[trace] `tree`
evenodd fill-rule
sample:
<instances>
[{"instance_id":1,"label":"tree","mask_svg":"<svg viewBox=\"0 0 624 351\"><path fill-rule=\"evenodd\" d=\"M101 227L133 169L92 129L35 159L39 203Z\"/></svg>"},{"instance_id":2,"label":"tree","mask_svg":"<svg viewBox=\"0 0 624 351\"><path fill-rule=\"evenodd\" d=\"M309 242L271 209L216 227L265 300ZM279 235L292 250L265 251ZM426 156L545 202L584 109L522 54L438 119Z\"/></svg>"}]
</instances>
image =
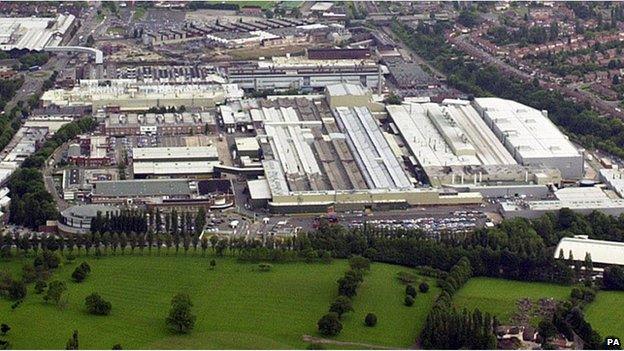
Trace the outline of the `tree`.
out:
<instances>
[{"instance_id":1,"label":"tree","mask_svg":"<svg viewBox=\"0 0 624 351\"><path fill-rule=\"evenodd\" d=\"M415 298L409 295L406 295L404 300L404 304L409 307L412 306L413 306L415 300L413 299Z\"/></svg>"},{"instance_id":2,"label":"tree","mask_svg":"<svg viewBox=\"0 0 624 351\"><path fill-rule=\"evenodd\" d=\"M104 300L98 293L93 293L85 298L85 303L87 310L90 314L99 315L106 315L110 314L110 309L111 311L112 306L110 302Z\"/></svg>"},{"instance_id":3,"label":"tree","mask_svg":"<svg viewBox=\"0 0 624 351\"><path fill-rule=\"evenodd\" d=\"M427 293L429 290L429 286L427 282L421 282L419 286L419 291L422 293Z\"/></svg>"},{"instance_id":4,"label":"tree","mask_svg":"<svg viewBox=\"0 0 624 351\"><path fill-rule=\"evenodd\" d=\"M68 341L66 345L66 350L78 350L79 348L78 331L76 330L74 330L72 335L70 339Z\"/></svg>"},{"instance_id":5,"label":"tree","mask_svg":"<svg viewBox=\"0 0 624 351\"><path fill-rule=\"evenodd\" d=\"M325 315L321 317L317 324L318 329L321 334L325 336L335 336L339 334L343 327L341 322L340 322L338 314L334 312L330 312Z\"/></svg>"},{"instance_id":6,"label":"tree","mask_svg":"<svg viewBox=\"0 0 624 351\"><path fill-rule=\"evenodd\" d=\"M112 350L122 350L123 348L121 344L119 343L115 344L114 344L112 348Z\"/></svg>"},{"instance_id":7,"label":"tree","mask_svg":"<svg viewBox=\"0 0 624 351\"><path fill-rule=\"evenodd\" d=\"M39 281L36 281L34 288L36 294L40 294L44 292L47 286L47 284L46 282L42 280L37 280Z\"/></svg>"},{"instance_id":8,"label":"tree","mask_svg":"<svg viewBox=\"0 0 624 351\"><path fill-rule=\"evenodd\" d=\"M353 311L352 303L351 299L345 296L340 295L336 299L331 305L329 311L331 312L335 312L340 318L344 313L348 312Z\"/></svg>"},{"instance_id":9,"label":"tree","mask_svg":"<svg viewBox=\"0 0 624 351\"><path fill-rule=\"evenodd\" d=\"M206 223L206 213L204 208L200 207L196 215L195 220L194 227L195 225L195 235L198 235L197 236L201 234Z\"/></svg>"},{"instance_id":10,"label":"tree","mask_svg":"<svg viewBox=\"0 0 624 351\"><path fill-rule=\"evenodd\" d=\"M349 259L349 263L350 267L354 270L361 270L366 271L370 270L370 260L364 257L360 256L354 256Z\"/></svg>"},{"instance_id":11,"label":"tree","mask_svg":"<svg viewBox=\"0 0 624 351\"><path fill-rule=\"evenodd\" d=\"M605 289L610 290L624 290L624 269L618 266L609 267L605 268L603 275L603 285Z\"/></svg>"},{"instance_id":12,"label":"tree","mask_svg":"<svg viewBox=\"0 0 624 351\"><path fill-rule=\"evenodd\" d=\"M20 300L24 298L26 296L27 292L26 286L23 281L11 280L10 284L8 288L8 294L10 299L15 300Z\"/></svg>"},{"instance_id":13,"label":"tree","mask_svg":"<svg viewBox=\"0 0 624 351\"><path fill-rule=\"evenodd\" d=\"M62 295L67 289L65 282L61 281L53 281L49 283L47 291L43 298L45 302L52 302L56 304L60 302Z\"/></svg>"},{"instance_id":14,"label":"tree","mask_svg":"<svg viewBox=\"0 0 624 351\"><path fill-rule=\"evenodd\" d=\"M213 270L214 270L214 269L216 266L216 261L213 259L212 258L209 264L210 264L210 269Z\"/></svg>"},{"instance_id":15,"label":"tree","mask_svg":"<svg viewBox=\"0 0 624 351\"><path fill-rule=\"evenodd\" d=\"M171 307L168 317L166 319L166 323L169 328L176 333L185 334L189 332L193 329L196 318L196 316L191 313L192 304L189 296L184 293L179 293L172 298Z\"/></svg>"},{"instance_id":16,"label":"tree","mask_svg":"<svg viewBox=\"0 0 624 351\"><path fill-rule=\"evenodd\" d=\"M407 285L406 288L406 295L408 295L414 298L415 298L417 293L416 288L412 285Z\"/></svg>"},{"instance_id":17,"label":"tree","mask_svg":"<svg viewBox=\"0 0 624 351\"><path fill-rule=\"evenodd\" d=\"M9 332L11 328L8 324L4 323L3 322L0 326L0 333L4 336Z\"/></svg>"},{"instance_id":18,"label":"tree","mask_svg":"<svg viewBox=\"0 0 624 351\"><path fill-rule=\"evenodd\" d=\"M556 327L551 319L544 319L539 322L538 328L538 332L543 342L545 342L556 335L557 331Z\"/></svg>"},{"instance_id":19,"label":"tree","mask_svg":"<svg viewBox=\"0 0 624 351\"><path fill-rule=\"evenodd\" d=\"M90 267L88 263L84 262L83 262L78 266L76 267L72 274L72 279L76 282L80 283L80 282L84 281L90 272Z\"/></svg>"},{"instance_id":20,"label":"tree","mask_svg":"<svg viewBox=\"0 0 624 351\"><path fill-rule=\"evenodd\" d=\"M368 313L365 317L364 324L369 327L374 327L377 323L377 316L373 313Z\"/></svg>"}]
</instances>

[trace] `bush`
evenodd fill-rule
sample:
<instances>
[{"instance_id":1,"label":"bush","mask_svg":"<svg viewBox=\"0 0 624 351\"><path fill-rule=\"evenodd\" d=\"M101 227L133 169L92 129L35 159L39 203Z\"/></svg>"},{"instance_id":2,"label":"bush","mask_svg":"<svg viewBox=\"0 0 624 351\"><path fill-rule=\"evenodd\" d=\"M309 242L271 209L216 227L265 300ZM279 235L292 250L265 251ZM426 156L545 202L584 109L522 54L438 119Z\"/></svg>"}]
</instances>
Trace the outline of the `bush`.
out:
<instances>
[{"instance_id":1,"label":"bush","mask_svg":"<svg viewBox=\"0 0 624 351\"><path fill-rule=\"evenodd\" d=\"M360 256L354 256L349 259L349 263L350 267L354 270L361 270L366 271L370 270L370 260L364 257Z\"/></svg>"},{"instance_id":2,"label":"bush","mask_svg":"<svg viewBox=\"0 0 624 351\"><path fill-rule=\"evenodd\" d=\"M409 307L412 306L413 306L415 300L413 299L415 298L409 295L406 295L405 299L404 300L404 304Z\"/></svg>"},{"instance_id":3,"label":"bush","mask_svg":"<svg viewBox=\"0 0 624 351\"><path fill-rule=\"evenodd\" d=\"M47 284L46 282L42 280L38 280L35 284L34 289L36 294L40 294L44 292L47 286Z\"/></svg>"},{"instance_id":4,"label":"bush","mask_svg":"<svg viewBox=\"0 0 624 351\"><path fill-rule=\"evenodd\" d=\"M406 284L411 284L415 282L417 278L418 277L414 274L408 272L402 271L397 273L397 277L401 283Z\"/></svg>"},{"instance_id":5,"label":"bush","mask_svg":"<svg viewBox=\"0 0 624 351\"><path fill-rule=\"evenodd\" d=\"M272 269L272 265L268 263L260 263L258 266L259 271L264 272L270 271Z\"/></svg>"},{"instance_id":6,"label":"bush","mask_svg":"<svg viewBox=\"0 0 624 351\"><path fill-rule=\"evenodd\" d=\"M340 318L344 313L348 312L353 311L352 302L348 297L340 295L336 299L331 305L329 311L337 313Z\"/></svg>"},{"instance_id":7,"label":"bush","mask_svg":"<svg viewBox=\"0 0 624 351\"><path fill-rule=\"evenodd\" d=\"M9 298L13 300L20 300L24 298L26 296L27 292L26 285L21 281L12 280L9 286L8 291Z\"/></svg>"},{"instance_id":8,"label":"bush","mask_svg":"<svg viewBox=\"0 0 624 351\"><path fill-rule=\"evenodd\" d=\"M89 313L96 315L106 315L110 314L112 306L110 302L104 300L98 293L93 293L85 298L85 304Z\"/></svg>"},{"instance_id":9,"label":"bush","mask_svg":"<svg viewBox=\"0 0 624 351\"><path fill-rule=\"evenodd\" d=\"M80 283L86 279L91 270L89 264L85 262L83 262L77 267L76 268L72 274L72 279L76 282Z\"/></svg>"},{"instance_id":10,"label":"bush","mask_svg":"<svg viewBox=\"0 0 624 351\"><path fill-rule=\"evenodd\" d=\"M377 323L377 318L375 314L373 313L368 313L365 318L364 322L366 326L370 327L374 327Z\"/></svg>"},{"instance_id":11,"label":"bush","mask_svg":"<svg viewBox=\"0 0 624 351\"><path fill-rule=\"evenodd\" d=\"M329 312L320 319L317 324L318 329L321 334L325 336L335 336L339 334L343 327L340 321L337 313L333 312Z\"/></svg>"},{"instance_id":12,"label":"bush","mask_svg":"<svg viewBox=\"0 0 624 351\"><path fill-rule=\"evenodd\" d=\"M427 293L429 291L429 287L428 283L424 282L421 282L419 286L419 291L422 293Z\"/></svg>"},{"instance_id":13,"label":"bush","mask_svg":"<svg viewBox=\"0 0 624 351\"><path fill-rule=\"evenodd\" d=\"M406 288L406 295L408 295L415 298L417 293L417 292L414 286L412 285L407 285Z\"/></svg>"}]
</instances>

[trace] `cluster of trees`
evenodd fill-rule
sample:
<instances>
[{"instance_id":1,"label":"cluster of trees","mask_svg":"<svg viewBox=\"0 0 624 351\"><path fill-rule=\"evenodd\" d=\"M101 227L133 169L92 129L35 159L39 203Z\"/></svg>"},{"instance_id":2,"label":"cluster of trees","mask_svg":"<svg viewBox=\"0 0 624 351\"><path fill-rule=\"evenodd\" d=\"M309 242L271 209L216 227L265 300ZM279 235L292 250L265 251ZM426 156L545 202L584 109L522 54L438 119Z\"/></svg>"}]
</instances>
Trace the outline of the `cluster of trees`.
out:
<instances>
[{"instance_id":1,"label":"cluster of trees","mask_svg":"<svg viewBox=\"0 0 624 351\"><path fill-rule=\"evenodd\" d=\"M23 77L19 77L17 78L0 80L0 111L4 111L4 114L0 114L0 149L4 149L9 143L17 130L21 124L22 111L20 107L16 106L9 111L5 111L6 104L14 97L16 93L21 87L24 81Z\"/></svg>"},{"instance_id":2,"label":"cluster of trees","mask_svg":"<svg viewBox=\"0 0 624 351\"><path fill-rule=\"evenodd\" d=\"M91 224L91 231L95 233L128 233L132 232L137 233L146 233L148 230L148 221L145 212L134 210L122 210L117 214L108 212L105 214L98 212L95 218L92 219Z\"/></svg>"},{"instance_id":3,"label":"cluster of trees","mask_svg":"<svg viewBox=\"0 0 624 351\"><path fill-rule=\"evenodd\" d=\"M37 169L43 166L47 158L53 153L55 149L63 143L70 140L80 133L85 132L94 128L96 122L89 117L84 119L70 123L64 126L36 152L24 161L21 167L13 173L8 185L12 195L12 199L10 207L10 221L15 224L22 225L35 229L44 224L48 220L58 219L58 211L52 195L46 190L41 172Z\"/></svg>"},{"instance_id":4,"label":"cluster of trees","mask_svg":"<svg viewBox=\"0 0 624 351\"><path fill-rule=\"evenodd\" d=\"M559 33L559 28L557 22L555 21L551 23L549 28L538 26L534 26L530 28L527 26L521 26L514 30L510 30L505 26L498 26L490 28L487 33L488 39L498 45L506 45L514 43L517 43L521 46L525 46L528 44L541 44L558 39Z\"/></svg>"},{"instance_id":5,"label":"cluster of trees","mask_svg":"<svg viewBox=\"0 0 624 351\"><path fill-rule=\"evenodd\" d=\"M27 69L34 66L41 66L48 62L50 56L48 52L30 52L18 58L22 69Z\"/></svg>"},{"instance_id":6,"label":"cluster of trees","mask_svg":"<svg viewBox=\"0 0 624 351\"><path fill-rule=\"evenodd\" d=\"M321 317L317 324L318 329L321 334L327 336L335 336L339 334L343 327L340 319L344 314L353 310L352 299L357 293L357 289L363 281L363 276L365 272L370 270L370 260L361 256L354 256L349 259L350 269L337 281L338 285L338 296L330 306L328 313ZM368 326L374 326L377 322L377 317L373 314L369 313L366 317L364 322Z\"/></svg>"},{"instance_id":7,"label":"cluster of trees","mask_svg":"<svg viewBox=\"0 0 624 351\"><path fill-rule=\"evenodd\" d=\"M496 349L496 337L494 333L497 324L496 320L487 313L483 314L477 309L472 312L464 310L459 312L452 305L452 296L472 275L472 269L468 258L462 257L452 268L447 277L439 282L442 291L438 297L427 318L420 337L424 349L457 349L461 348L474 349Z\"/></svg>"}]
</instances>

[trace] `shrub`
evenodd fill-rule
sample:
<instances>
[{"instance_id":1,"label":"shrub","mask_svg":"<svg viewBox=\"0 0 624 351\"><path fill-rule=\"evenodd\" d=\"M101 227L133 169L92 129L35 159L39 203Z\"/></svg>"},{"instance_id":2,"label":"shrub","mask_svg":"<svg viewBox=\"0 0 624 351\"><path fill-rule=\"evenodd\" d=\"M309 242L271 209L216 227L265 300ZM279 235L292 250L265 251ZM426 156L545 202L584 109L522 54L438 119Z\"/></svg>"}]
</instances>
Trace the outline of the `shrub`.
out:
<instances>
[{"instance_id":1,"label":"shrub","mask_svg":"<svg viewBox=\"0 0 624 351\"><path fill-rule=\"evenodd\" d=\"M34 289L36 294L40 294L44 292L47 286L47 284L46 282L42 280L38 280L35 284Z\"/></svg>"},{"instance_id":2,"label":"shrub","mask_svg":"<svg viewBox=\"0 0 624 351\"><path fill-rule=\"evenodd\" d=\"M366 326L370 327L374 327L377 323L377 318L375 314L373 313L368 313L365 318L364 322Z\"/></svg>"},{"instance_id":3,"label":"shrub","mask_svg":"<svg viewBox=\"0 0 624 351\"><path fill-rule=\"evenodd\" d=\"M13 300L20 300L24 298L26 296L27 292L26 286L22 281L12 280L9 286L8 291L9 298Z\"/></svg>"},{"instance_id":4,"label":"shrub","mask_svg":"<svg viewBox=\"0 0 624 351\"><path fill-rule=\"evenodd\" d=\"M321 334L325 336L335 336L339 334L343 327L341 322L340 322L338 314L334 312L329 312L320 319L317 324L318 329Z\"/></svg>"},{"instance_id":5,"label":"shrub","mask_svg":"<svg viewBox=\"0 0 624 351\"><path fill-rule=\"evenodd\" d=\"M366 271L370 270L370 260L364 257L360 256L354 256L349 259L349 263L350 267L354 270L366 270Z\"/></svg>"},{"instance_id":6,"label":"shrub","mask_svg":"<svg viewBox=\"0 0 624 351\"><path fill-rule=\"evenodd\" d=\"M421 282L419 286L419 291L422 293L427 293L429 291L429 287L428 283L424 282Z\"/></svg>"},{"instance_id":7,"label":"shrub","mask_svg":"<svg viewBox=\"0 0 624 351\"><path fill-rule=\"evenodd\" d=\"M348 312L353 311L352 302L348 297L340 295L336 299L331 305L329 311L337 313L340 318L344 313Z\"/></svg>"},{"instance_id":8,"label":"shrub","mask_svg":"<svg viewBox=\"0 0 624 351\"><path fill-rule=\"evenodd\" d=\"M404 304L409 307L409 306L413 306L415 300L413 299L415 298L409 295L406 295L405 299L404 300Z\"/></svg>"},{"instance_id":9,"label":"shrub","mask_svg":"<svg viewBox=\"0 0 624 351\"><path fill-rule=\"evenodd\" d=\"M106 315L110 314L110 309L111 311L112 306L110 302L104 300L98 293L93 293L85 298L85 304L89 313L96 315Z\"/></svg>"},{"instance_id":10,"label":"shrub","mask_svg":"<svg viewBox=\"0 0 624 351\"><path fill-rule=\"evenodd\" d=\"M406 288L406 295L408 295L415 298L417 293L416 288L412 285L407 285Z\"/></svg>"}]
</instances>

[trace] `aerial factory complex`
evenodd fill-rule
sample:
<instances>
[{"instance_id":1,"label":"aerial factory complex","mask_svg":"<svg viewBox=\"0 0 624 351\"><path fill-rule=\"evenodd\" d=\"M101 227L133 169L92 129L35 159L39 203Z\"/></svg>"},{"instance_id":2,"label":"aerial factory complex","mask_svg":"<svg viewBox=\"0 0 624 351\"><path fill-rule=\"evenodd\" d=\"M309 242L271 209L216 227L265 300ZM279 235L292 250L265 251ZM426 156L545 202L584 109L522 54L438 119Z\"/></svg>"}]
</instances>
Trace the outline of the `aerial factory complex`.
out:
<instances>
[{"instance_id":1,"label":"aerial factory complex","mask_svg":"<svg viewBox=\"0 0 624 351\"><path fill-rule=\"evenodd\" d=\"M623 337L624 244L624 4L616 2L491 1L163 1L0 1L0 349L592 349L617 348Z\"/></svg>"}]
</instances>

